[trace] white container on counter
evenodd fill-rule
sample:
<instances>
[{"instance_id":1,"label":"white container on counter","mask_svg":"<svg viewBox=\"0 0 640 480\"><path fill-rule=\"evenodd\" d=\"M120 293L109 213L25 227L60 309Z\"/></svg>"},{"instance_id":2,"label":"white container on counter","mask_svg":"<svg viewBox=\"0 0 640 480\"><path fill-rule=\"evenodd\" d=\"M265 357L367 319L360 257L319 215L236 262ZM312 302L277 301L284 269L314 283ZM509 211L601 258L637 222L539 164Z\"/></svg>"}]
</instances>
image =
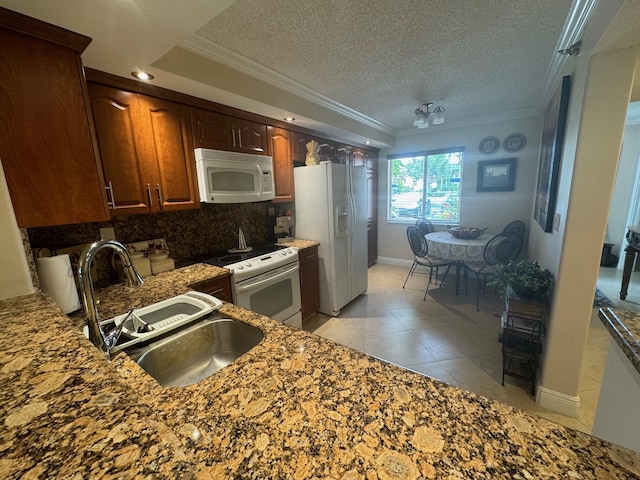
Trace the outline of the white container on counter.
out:
<instances>
[{"instance_id":1,"label":"white container on counter","mask_svg":"<svg viewBox=\"0 0 640 480\"><path fill-rule=\"evenodd\" d=\"M70 313L80 308L80 302L68 253L67 254L48 257L41 257L36 259L36 267L42 291L51 296L58 306L62 309L64 313Z\"/></svg>"}]
</instances>

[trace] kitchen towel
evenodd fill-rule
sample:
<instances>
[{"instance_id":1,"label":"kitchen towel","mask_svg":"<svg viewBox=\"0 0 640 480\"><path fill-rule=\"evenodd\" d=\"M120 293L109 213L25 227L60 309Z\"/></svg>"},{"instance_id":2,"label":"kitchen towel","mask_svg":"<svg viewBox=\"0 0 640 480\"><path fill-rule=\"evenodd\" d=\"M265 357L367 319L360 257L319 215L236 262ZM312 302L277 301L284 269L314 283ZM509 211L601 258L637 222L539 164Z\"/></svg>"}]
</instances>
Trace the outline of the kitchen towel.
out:
<instances>
[{"instance_id":1,"label":"kitchen towel","mask_svg":"<svg viewBox=\"0 0 640 480\"><path fill-rule=\"evenodd\" d=\"M71 266L70 259L68 254L49 257L36 258L36 266L42 291L51 296L58 306L66 313L72 312L80 308L79 298Z\"/></svg>"}]
</instances>

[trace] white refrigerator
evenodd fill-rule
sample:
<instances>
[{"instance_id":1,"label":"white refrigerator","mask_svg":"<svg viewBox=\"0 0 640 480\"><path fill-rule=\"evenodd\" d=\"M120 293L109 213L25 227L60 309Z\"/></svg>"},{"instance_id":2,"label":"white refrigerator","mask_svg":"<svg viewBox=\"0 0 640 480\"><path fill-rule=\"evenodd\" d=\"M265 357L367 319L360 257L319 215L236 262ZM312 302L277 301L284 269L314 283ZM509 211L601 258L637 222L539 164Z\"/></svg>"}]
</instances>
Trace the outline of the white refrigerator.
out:
<instances>
[{"instance_id":1,"label":"white refrigerator","mask_svg":"<svg viewBox=\"0 0 640 480\"><path fill-rule=\"evenodd\" d=\"M295 202L295 237L302 239L319 241L320 312L333 316L338 315L342 307L367 290L367 203L366 168L361 166L350 166L328 162L322 162L318 165L294 168Z\"/></svg>"}]
</instances>

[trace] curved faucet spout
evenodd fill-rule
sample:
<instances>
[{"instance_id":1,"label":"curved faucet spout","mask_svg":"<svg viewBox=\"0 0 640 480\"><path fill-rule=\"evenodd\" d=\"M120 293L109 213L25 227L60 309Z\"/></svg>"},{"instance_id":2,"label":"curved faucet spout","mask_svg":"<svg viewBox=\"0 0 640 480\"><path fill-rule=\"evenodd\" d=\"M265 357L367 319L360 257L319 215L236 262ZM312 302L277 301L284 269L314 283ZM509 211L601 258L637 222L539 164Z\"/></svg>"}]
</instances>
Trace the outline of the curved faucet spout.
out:
<instances>
[{"instance_id":1,"label":"curved faucet spout","mask_svg":"<svg viewBox=\"0 0 640 480\"><path fill-rule=\"evenodd\" d=\"M91 277L91 268L93 260L97 252L103 249L108 248L115 250L117 254L121 256L128 285L133 287L142 285L144 282L136 270L127 248L120 242L113 240L102 240L93 243L83 251L79 258L78 275L79 285L83 304L87 317L87 322L90 341L96 346L110 359L111 341L108 341L109 334L105 334L100 327L98 312L93 284Z\"/></svg>"}]
</instances>

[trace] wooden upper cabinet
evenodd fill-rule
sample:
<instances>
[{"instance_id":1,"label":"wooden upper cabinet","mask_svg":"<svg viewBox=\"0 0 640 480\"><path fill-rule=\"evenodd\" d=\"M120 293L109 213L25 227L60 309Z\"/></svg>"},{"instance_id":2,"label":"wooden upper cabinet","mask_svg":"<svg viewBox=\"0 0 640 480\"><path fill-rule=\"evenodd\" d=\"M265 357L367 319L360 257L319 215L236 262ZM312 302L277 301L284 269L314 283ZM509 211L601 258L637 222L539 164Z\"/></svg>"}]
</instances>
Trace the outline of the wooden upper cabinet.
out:
<instances>
[{"instance_id":1,"label":"wooden upper cabinet","mask_svg":"<svg viewBox=\"0 0 640 480\"><path fill-rule=\"evenodd\" d=\"M188 107L172 102L125 91L116 88L90 83L89 88L94 119L110 203L115 215L120 215L195 208L199 206L189 111Z\"/></svg>"},{"instance_id":2,"label":"wooden upper cabinet","mask_svg":"<svg viewBox=\"0 0 640 480\"><path fill-rule=\"evenodd\" d=\"M349 164L356 166L367 166L367 151L359 148L353 148L351 152Z\"/></svg>"},{"instance_id":3,"label":"wooden upper cabinet","mask_svg":"<svg viewBox=\"0 0 640 480\"><path fill-rule=\"evenodd\" d=\"M320 161L334 161L336 156L336 143L322 138L296 132L293 132L293 160L295 165L305 165L307 151L306 145L309 141L314 140L319 143L320 151Z\"/></svg>"},{"instance_id":4,"label":"wooden upper cabinet","mask_svg":"<svg viewBox=\"0 0 640 480\"><path fill-rule=\"evenodd\" d=\"M273 202L279 202L294 201L293 159L292 152L293 137L290 131L280 128L270 126L266 129L269 141L269 152L273 160L274 173L275 195Z\"/></svg>"},{"instance_id":5,"label":"wooden upper cabinet","mask_svg":"<svg viewBox=\"0 0 640 480\"><path fill-rule=\"evenodd\" d=\"M0 113L0 156L18 226L23 228L109 220L109 216L98 157L93 141L88 102L80 54L90 42L88 38L5 9L0 8L0 87L2 94Z\"/></svg>"},{"instance_id":6,"label":"wooden upper cabinet","mask_svg":"<svg viewBox=\"0 0 640 480\"><path fill-rule=\"evenodd\" d=\"M354 147L350 145L338 143L336 146L336 157L335 162L341 164L345 164L349 165L350 163L352 152Z\"/></svg>"},{"instance_id":7,"label":"wooden upper cabinet","mask_svg":"<svg viewBox=\"0 0 640 480\"><path fill-rule=\"evenodd\" d=\"M89 83L88 88L91 100L92 111L100 150L105 181L107 186L109 203L115 214L125 214L146 213L150 212L149 197L146 188L146 170L141 152L134 133L138 126L138 95L113 88Z\"/></svg>"},{"instance_id":8,"label":"wooden upper cabinet","mask_svg":"<svg viewBox=\"0 0 640 480\"><path fill-rule=\"evenodd\" d=\"M364 155L363 160L367 170L366 178L367 182L368 200L367 218L369 223L377 222L377 217L378 211L377 207L378 195L378 153L375 151L361 150Z\"/></svg>"},{"instance_id":9,"label":"wooden upper cabinet","mask_svg":"<svg viewBox=\"0 0 640 480\"><path fill-rule=\"evenodd\" d=\"M192 107L191 114L193 125L193 141L196 148L204 148L267 155L267 126L259 123L226 115L211 111Z\"/></svg>"},{"instance_id":10,"label":"wooden upper cabinet","mask_svg":"<svg viewBox=\"0 0 640 480\"><path fill-rule=\"evenodd\" d=\"M142 136L148 172L148 178L152 181L151 190L156 197L158 209L152 203L152 211L160 210L165 211L200 207L193 145L191 136L192 132L189 107L168 101L140 95L141 121L141 131L147 130Z\"/></svg>"}]
</instances>

